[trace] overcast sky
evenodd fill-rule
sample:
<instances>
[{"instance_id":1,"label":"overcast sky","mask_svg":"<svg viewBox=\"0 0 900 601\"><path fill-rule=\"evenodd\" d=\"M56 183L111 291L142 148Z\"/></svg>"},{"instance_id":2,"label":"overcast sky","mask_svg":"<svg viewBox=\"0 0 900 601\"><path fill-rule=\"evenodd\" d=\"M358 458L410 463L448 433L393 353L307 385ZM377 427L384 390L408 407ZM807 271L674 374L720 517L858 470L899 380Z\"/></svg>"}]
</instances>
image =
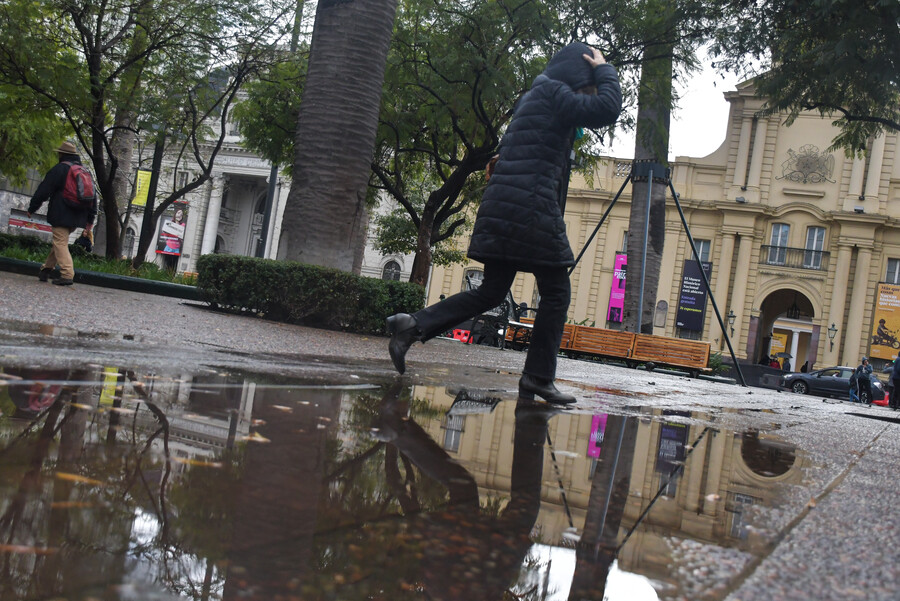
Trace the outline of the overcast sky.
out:
<instances>
[{"instance_id":1,"label":"overcast sky","mask_svg":"<svg viewBox=\"0 0 900 601\"><path fill-rule=\"evenodd\" d=\"M729 106L723 95L727 91L734 90L739 78L732 74L726 74L724 79L707 66L700 72L689 79L684 86L679 87L681 97L678 108L673 112L670 138L669 159L674 160L675 156L703 157L715 151L724 142ZM634 153L634 134L618 136L614 143L602 149L613 156L621 158L632 158Z\"/></svg>"}]
</instances>

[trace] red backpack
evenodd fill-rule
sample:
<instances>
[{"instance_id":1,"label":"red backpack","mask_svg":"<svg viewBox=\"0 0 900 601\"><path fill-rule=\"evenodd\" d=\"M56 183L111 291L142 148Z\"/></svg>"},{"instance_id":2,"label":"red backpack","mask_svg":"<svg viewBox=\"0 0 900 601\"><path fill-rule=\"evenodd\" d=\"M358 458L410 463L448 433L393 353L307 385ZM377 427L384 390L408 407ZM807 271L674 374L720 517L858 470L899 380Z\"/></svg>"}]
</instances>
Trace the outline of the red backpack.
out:
<instances>
[{"instance_id":1,"label":"red backpack","mask_svg":"<svg viewBox=\"0 0 900 601\"><path fill-rule=\"evenodd\" d=\"M62 197L65 204L74 209L86 210L92 208L96 199L95 188L91 173L81 165L77 163L64 162L69 166L62 194Z\"/></svg>"}]
</instances>

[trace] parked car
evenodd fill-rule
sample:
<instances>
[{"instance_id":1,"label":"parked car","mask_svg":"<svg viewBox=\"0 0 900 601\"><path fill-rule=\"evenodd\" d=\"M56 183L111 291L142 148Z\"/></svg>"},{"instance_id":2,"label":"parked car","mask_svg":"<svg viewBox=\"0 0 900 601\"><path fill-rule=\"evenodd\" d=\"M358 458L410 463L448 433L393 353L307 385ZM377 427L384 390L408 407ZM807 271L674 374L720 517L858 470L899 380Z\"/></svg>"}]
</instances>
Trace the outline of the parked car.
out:
<instances>
[{"instance_id":1,"label":"parked car","mask_svg":"<svg viewBox=\"0 0 900 601\"><path fill-rule=\"evenodd\" d=\"M849 380L856 368L843 366L835 366L807 373L793 373L784 375L779 384L779 388L785 388L800 394L815 394L839 397L848 400L850 385ZM873 401L880 401L884 399L885 393L884 385L873 373L871 377Z\"/></svg>"}]
</instances>

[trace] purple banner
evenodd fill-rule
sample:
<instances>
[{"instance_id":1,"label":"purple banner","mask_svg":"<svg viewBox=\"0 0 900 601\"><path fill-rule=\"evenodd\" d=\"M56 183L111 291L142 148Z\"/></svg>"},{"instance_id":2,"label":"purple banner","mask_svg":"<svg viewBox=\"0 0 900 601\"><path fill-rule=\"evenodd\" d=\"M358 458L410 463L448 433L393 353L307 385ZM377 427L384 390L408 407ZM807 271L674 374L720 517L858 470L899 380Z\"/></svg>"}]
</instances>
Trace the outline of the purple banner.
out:
<instances>
[{"instance_id":1,"label":"purple banner","mask_svg":"<svg viewBox=\"0 0 900 601\"><path fill-rule=\"evenodd\" d=\"M597 458L601 456L601 446L604 439L604 435L608 414L593 415L588 447L587 456Z\"/></svg>"},{"instance_id":2,"label":"purple banner","mask_svg":"<svg viewBox=\"0 0 900 601\"><path fill-rule=\"evenodd\" d=\"M613 278L610 293L607 320L609 322L621 323L624 306L627 264L627 255L624 253L617 253L615 258Z\"/></svg>"}]
</instances>

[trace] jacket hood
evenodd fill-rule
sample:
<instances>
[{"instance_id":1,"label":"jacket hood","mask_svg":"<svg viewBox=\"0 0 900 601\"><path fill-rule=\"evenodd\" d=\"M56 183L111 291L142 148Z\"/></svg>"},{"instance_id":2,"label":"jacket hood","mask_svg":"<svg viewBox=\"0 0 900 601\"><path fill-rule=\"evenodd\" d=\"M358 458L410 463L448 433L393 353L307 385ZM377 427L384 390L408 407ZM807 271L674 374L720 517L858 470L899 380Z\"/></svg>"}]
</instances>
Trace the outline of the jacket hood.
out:
<instances>
[{"instance_id":1,"label":"jacket hood","mask_svg":"<svg viewBox=\"0 0 900 601\"><path fill-rule=\"evenodd\" d=\"M589 46L581 42L573 42L564 47L551 58L543 73L548 78L564 82L574 90L578 90L584 87L594 85L595 81L592 66L584 59L583 54L592 54Z\"/></svg>"}]
</instances>

